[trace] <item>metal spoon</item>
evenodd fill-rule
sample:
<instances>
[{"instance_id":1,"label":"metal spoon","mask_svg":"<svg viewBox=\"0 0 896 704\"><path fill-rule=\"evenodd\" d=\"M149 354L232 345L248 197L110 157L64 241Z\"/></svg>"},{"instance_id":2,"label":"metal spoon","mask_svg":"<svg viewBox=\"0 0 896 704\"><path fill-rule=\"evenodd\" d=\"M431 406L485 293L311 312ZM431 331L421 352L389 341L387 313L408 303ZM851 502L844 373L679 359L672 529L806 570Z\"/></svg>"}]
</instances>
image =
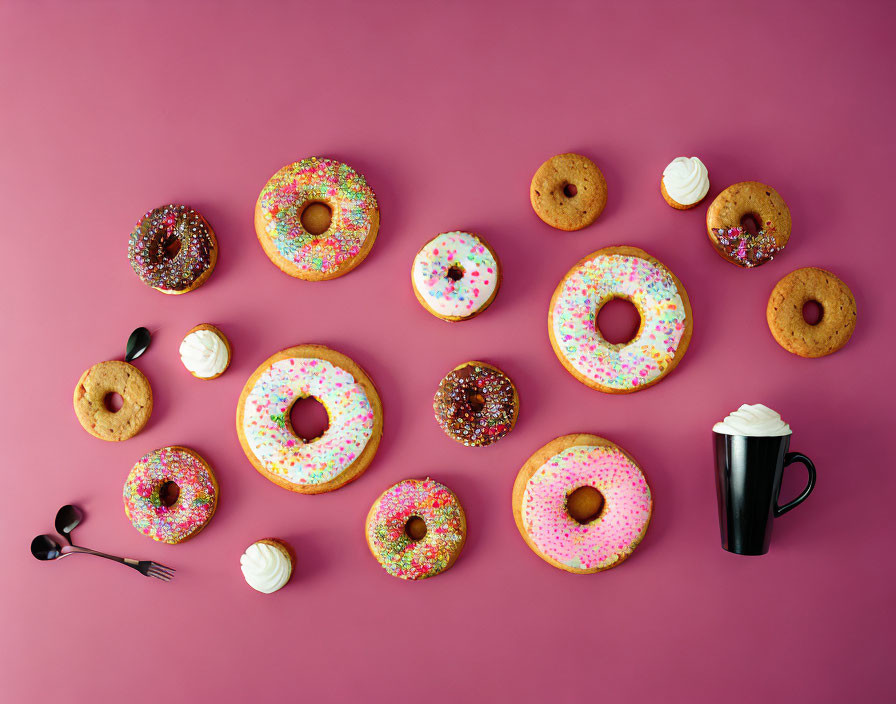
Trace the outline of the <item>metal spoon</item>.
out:
<instances>
[{"instance_id":1,"label":"metal spoon","mask_svg":"<svg viewBox=\"0 0 896 704\"><path fill-rule=\"evenodd\" d=\"M149 346L151 342L151 333L146 327L137 327L131 334L127 342L126 349L125 362L131 362L143 354Z\"/></svg>"},{"instance_id":2,"label":"metal spoon","mask_svg":"<svg viewBox=\"0 0 896 704\"><path fill-rule=\"evenodd\" d=\"M145 576L159 579L163 581L170 581L173 576L174 569L151 561L138 561L131 558L124 558L81 547L62 547L55 541L51 535L46 534L37 536L32 540L31 547L32 554L37 560L47 561L61 559L74 554L86 554L93 555L121 563L138 571Z\"/></svg>"},{"instance_id":3,"label":"metal spoon","mask_svg":"<svg viewBox=\"0 0 896 704\"><path fill-rule=\"evenodd\" d=\"M75 505L65 505L58 510L55 519L55 529L70 545L74 546L70 536L71 532L78 526L83 519L83 514Z\"/></svg>"}]
</instances>

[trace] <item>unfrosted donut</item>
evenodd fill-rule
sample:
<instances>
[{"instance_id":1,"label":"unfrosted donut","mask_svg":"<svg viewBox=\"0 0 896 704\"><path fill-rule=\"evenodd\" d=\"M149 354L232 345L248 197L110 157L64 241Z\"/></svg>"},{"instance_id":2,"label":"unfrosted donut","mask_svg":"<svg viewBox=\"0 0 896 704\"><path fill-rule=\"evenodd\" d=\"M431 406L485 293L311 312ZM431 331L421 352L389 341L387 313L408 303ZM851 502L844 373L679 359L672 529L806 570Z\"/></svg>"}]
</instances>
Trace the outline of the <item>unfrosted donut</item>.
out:
<instances>
[{"instance_id":1,"label":"unfrosted donut","mask_svg":"<svg viewBox=\"0 0 896 704\"><path fill-rule=\"evenodd\" d=\"M514 484L512 505L516 524L525 541L537 555L555 567L578 574L594 573L617 566L631 555L644 536L652 514L653 500L647 481L634 459L626 452L608 440L593 435L577 434L557 438L534 453L521 469ZM601 501L592 515L574 517L569 510L570 498L584 487L589 487L599 493Z\"/></svg>"},{"instance_id":2,"label":"unfrosted donut","mask_svg":"<svg viewBox=\"0 0 896 704\"><path fill-rule=\"evenodd\" d=\"M382 433L382 406L376 388L363 370L348 357L321 345L301 345L278 352L260 365L244 386L237 408L237 429L241 445L251 463L263 476L282 487L301 493L320 493L334 490L355 479L366 469L376 452ZM296 400L313 396L326 408L330 425L321 437L306 442L296 434L290 422L290 411Z\"/></svg>"},{"instance_id":3,"label":"unfrosted donut","mask_svg":"<svg viewBox=\"0 0 896 704\"><path fill-rule=\"evenodd\" d=\"M681 283L667 267L644 251L633 247L619 246L598 250L579 261L563 278L554 293L550 304L548 328L552 346L563 366L576 378L590 387L609 393L628 393L644 389L660 381L676 366L686 352L692 332L692 313L686 292ZM629 300L636 308L642 320L634 340L615 345L605 340L596 327L597 314L602 306L614 297Z\"/></svg>"}]
</instances>

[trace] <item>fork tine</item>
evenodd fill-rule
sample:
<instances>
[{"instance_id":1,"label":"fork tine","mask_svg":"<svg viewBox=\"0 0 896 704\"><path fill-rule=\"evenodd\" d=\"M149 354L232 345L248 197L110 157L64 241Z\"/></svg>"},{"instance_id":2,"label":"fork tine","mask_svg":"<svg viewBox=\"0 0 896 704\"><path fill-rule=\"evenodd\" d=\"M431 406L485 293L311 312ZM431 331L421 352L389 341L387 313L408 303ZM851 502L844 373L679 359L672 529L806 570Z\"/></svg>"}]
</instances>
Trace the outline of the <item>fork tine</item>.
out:
<instances>
[{"instance_id":1,"label":"fork tine","mask_svg":"<svg viewBox=\"0 0 896 704\"><path fill-rule=\"evenodd\" d=\"M150 568L166 572L172 574L176 571L173 568L167 567L158 563L152 562L150 564Z\"/></svg>"},{"instance_id":2,"label":"fork tine","mask_svg":"<svg viewBox=\"0 0 896 704\"><path fill-rule=\"evenodd\" d=\"M153 577L165 581L170 581L173 575L170 574L161 570L155 569L151 566L147 571L147 576Z\"/></svg>"},{"instance_id":3,"label":"fork tine","mask_svg":"<svg viewBox=\"0 0 896 704\"><path fill-rule=\"evenodd\" d=\"M152 562L151 564L154 566L161 568L168 571L172 572L176 571L175 568L169 567L164 565L160 563Z\"/></svg>"}]
</instances>

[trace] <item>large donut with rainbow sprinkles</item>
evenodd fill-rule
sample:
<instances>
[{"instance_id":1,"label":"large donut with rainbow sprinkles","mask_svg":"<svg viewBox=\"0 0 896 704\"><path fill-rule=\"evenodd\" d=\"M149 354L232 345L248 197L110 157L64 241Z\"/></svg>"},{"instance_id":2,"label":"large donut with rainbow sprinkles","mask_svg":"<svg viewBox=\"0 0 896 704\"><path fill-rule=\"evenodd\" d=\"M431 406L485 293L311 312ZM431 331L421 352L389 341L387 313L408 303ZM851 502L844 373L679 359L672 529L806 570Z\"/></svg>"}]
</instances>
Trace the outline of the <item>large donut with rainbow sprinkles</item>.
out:
<instances>
[{"instance_id":1,"label":"large donut with rainbow sprinkles","mask_svg":"<svg viewBox=\"0 0 896 704\"><path fill-rule=\"evenodd\" d=\"M557 438L535 452L522 467L515 481L512 498L513 513L518 528L525 541L538 556L555 567L577 574L595 573L617 566L629 557L644 537L652 515L653 499L647 480L635 460L624 450L607 439L588 434L574 434Z\"/></svg>"},{"instance_id":2,"label":"large donut with rainbow sprinkles","mask_svg":"<svg viewBox=\"0 0 896 704\"><path fill-rule=\"evenodd\" d=\"M312 157L284 166L267 183L259 195L255 210L255 226L258 239L271 261L287 274L305 280L325 280L342 276L356 267L366 258L376 239L379 223L379 210L376 196L362 175L346 164L326 158ZM329 221L320 232L312 232L303 216L311 206L330 210Z\"/></svg>"},{"instance_id":3,"label":"large donut with rainbow sprinkles","mask_svg":"<svg viewBox=\"0 0 896 704\"><path fill-rule=\"evenodd\" d=\"M664 264L640 249L628 246L614 246L593 252L574 265L557 286L550 303L548 325L551 344L560 362L578 381L606 393L629 393L642 390L658 382L676 367L686 352L692 333L692 312L684 286ZM596 327L597 315L603 305L615 298L626 299L634 305L640 317L640 327L632 341L616 344L608 342Z\"/></svg>"}]
</instances>

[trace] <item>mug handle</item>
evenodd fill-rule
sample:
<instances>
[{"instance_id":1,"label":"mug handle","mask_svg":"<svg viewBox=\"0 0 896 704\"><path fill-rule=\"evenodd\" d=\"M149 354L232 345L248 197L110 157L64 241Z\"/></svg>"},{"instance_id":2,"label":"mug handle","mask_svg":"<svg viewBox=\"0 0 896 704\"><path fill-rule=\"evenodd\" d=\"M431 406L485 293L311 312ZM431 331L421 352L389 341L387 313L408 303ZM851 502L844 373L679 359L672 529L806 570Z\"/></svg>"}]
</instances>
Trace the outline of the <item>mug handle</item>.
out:
<instances>
[{"instance_id":1,"label":"mug handle","mask_svg":"<svg viewBox=\"0 0 896 704\"><path fill-rule=\"evenodd\" d=\"M794 452L790 452L785 455L784 467L796 462L804 464L808 472L808 484L801 494L796 498L783 506L778 506L776 500L774 508L774 517L778 517L794 508L805 500L811 494L816 482L816 471L814 465L810 459L802 453Z\"/></svg>"}]
</instances>

